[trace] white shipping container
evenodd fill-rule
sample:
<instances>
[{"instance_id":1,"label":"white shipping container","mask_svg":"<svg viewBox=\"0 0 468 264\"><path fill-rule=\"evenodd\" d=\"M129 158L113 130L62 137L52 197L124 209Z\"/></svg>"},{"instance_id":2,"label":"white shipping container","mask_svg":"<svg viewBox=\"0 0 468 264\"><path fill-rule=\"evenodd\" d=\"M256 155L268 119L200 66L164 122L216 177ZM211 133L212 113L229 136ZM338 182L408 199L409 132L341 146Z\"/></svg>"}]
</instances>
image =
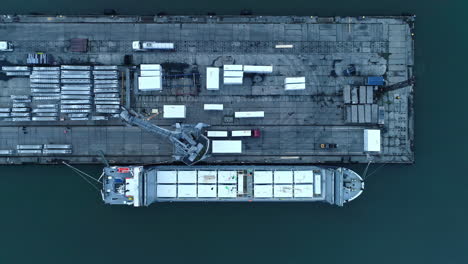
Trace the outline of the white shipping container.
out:
<instances>
[{"instance_id":1,"label":"white shipping container","mask_svg":"<svg viewBox=\"0 0 468 264\"><path fill-rule=\"evenodd\" d=\"M162 68L160 64L142 64L141 63L140 68L142 71L144 70L159 71L163 70L162 69Z\"/></svg>"},{"instance_id":2,"label":"white shipping container","mask_svg":"<svg viewBox=\"0 0 468 264\"><path fill-rule=\"evenodd\" d=\"M305 77L286 77L285 80L285 84L296 83L305 83Z\"/></svg>"},{"instance_id":3,"label":"white shipping container","mask_svg":"<svg viewBox=\"0 0 468 264\"><path fill-rule=\"evenodd\" d=\"M213 67L207 67L206 82L207 80L206 87L209 90L219 90L219 68Z\"/></svg>"},{"instance_id":4,"label":"white shipping container","mask_svg":"<svg viewBox=\"0 0 468 264\"><path fill-rule=\"evenodd\" d=\"M208 131L207 134L208 137L226 137L228 136L228 132L226 131Z\"/></svg>"},{"instance_id":5,"label":"white shipping container","mask_svg":"<svg viewBox=\"0 0 468 264\"><path fill-rule=\"evenodd\" d=\"M204 110L211 110L222 111L223 109L223 104L204 104Z\"/></svg>"},{"instance_id":6,"label":"white shipping container","mask_svg":"<svg viewBox=\"0 0 468 264\"><path fill-rule=\"evenodd\" d=\"M224 65L223 68L224 71L243 71L243 65Z\"/></svg>"},{"instance_id":7,"label":"white shipping container","mask_svg":"<svg viewBox=\"0 0 468 264\"><path fill-rule=\"evenodd\" d=\"M224 84L229 85L242 85L243 81L243 78L241 77L224 77Z\"/></svg>"},{"instance_id":8,"label":"white shipping container","mask_svg":"<svg viewBox=\"0 0 468 264\"><path fill-rule=\"evenodd\" d=\"M294 84L285 84L285 90L305 90L305 83L296 83Z\"/></svg>"},{"instance_id":9,"label":"white shipping container","mask_svg":"<svg viewBox=\"0 0 468 264\"><path fill-rule=\"evenodd\" d=\"M224 71L224 77L243 77L243 71Z\"/></svg>"},{"instance_id":10,"label":"white shipping container","mask_svg":"<svg viewBox=\"0 0 468 264\"><path fill-rule=\"evenodd\" d=\"M239 112L235 112L235 118L263 118L264 116L264 111L243 111Z\"/></svg>"},{"instance_id":11,"label":"white shipping container","mask_svg":"<svg viewBox=\"0 0 468 264\"><path fill-rule=\"evenodd\" d=\"M144 70L140 71L140 76L161 76L161 71L151 70Z\"/></svg>"},{"instance_id":12,"label":"white shipping container","mask_svg":"<svg viewBox=\"0 0 468 264\"><path fill-rule=\"evenodd\" d=\"M164 105L163 108L163 117L166 118L185 118L186 112L186 110L185 105Z\"/></svg>"},{"instance_id":13,"label":"white shipping container","mask_svg":"<svg viewBox=\"0 0 468 264\"><path fill-rule=\"evenodd\" d=\"M242 141L240 140L213 140L212 143L212 153L242 153Z\"/></svg>"},{"instance_id":14,"label":"white shipping container","mask_svg":"<svg viewBox=\"0 0 468 264\"><path fill-rule=\"evenodd\" d=\"M234 130L236 131L232 131L231 134L234 137L246 137L244 136L250 137L252 135L252 131L250 130Z\"/></svg>"},{"instance_id":15,"label":"white shipping container","mask_svg":"<svg viewBox=\"0 0 468 264\"><path fill-rule=\"evenodd\" d=\"M274 48L293 48L293 45L291 44L279 44L274 46L276 47Z\"/></svg>"},{"instance_id":16,"label":"white shipping container","mask_svg":"<svg viewBox=\"0 0 468 264\"><path fill-rule=\"evenodd\" d=\"M273 71L273 66L260 66L248 65L244 65L244 72L251 73L272 73Z\"/></svg>"}]
</instances>

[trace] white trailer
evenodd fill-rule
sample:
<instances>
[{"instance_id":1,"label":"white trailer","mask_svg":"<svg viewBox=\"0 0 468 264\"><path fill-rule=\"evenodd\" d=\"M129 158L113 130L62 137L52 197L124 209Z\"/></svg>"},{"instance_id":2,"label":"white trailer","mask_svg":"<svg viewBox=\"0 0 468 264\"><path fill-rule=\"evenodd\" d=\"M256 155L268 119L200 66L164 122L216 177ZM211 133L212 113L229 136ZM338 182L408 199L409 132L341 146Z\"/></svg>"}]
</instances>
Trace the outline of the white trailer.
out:
<instances>
[{"instance_id":1,"label":"white trailer","mask_svg":"<svg viewBox=\"0 0 468 264\"><path fill-rule=\"evenodd\" d=\"M133 50L138 51L161 50L174 50L174 43L159 42L145 41L133 41L132 46Z\"/></svg>"},{"instance_id":2,"label":"white trailer","mask_svg":"<svg viewBox=\"0 0 468 264\"><path fill-rule=\"evenodd\" d=\"M272 73L273 71L273 66L266 66L248 65L244 65L244 72L249 73Z\"/></svg>"},{"instance_id":3,"label":"white trailer","mask_svg":"<svg viewBox=\"0 0 468 264\"><path fill-rule=\"evenodd\" d=\"M242 111L238 112L235 112L235 118L263 118L264 116L264 111Z\"/></svg>"},{"instance_id":4,"label":"white trailer","mask_svg":"<svg viewBox=\"0 0 468 264\"><path fill-rule=\"evenodd\" d=\"M223 104L204 104L204 110L208 110L221 111L223 110Z\"/></svg>"},{"instance_id":5,"label":"white trailer","mask_svg":"<svg viewBox=\"0 0 468 264\"><path fill-rule=\"evenodd\" d=\"M252 130L235 130L231 132L232 137L251 137L252 135Z\"/></svg>"},{"instance_id":6,"label":"white trailer","mask_svg":"<svg viewBox=\"0 0 468 264\"><path fill-rule=\"evenodd\" d=\"M228 132L226 131L207 131L207 136L210 137L226 137L228 136Z\"/></svg>"}]
</instances>

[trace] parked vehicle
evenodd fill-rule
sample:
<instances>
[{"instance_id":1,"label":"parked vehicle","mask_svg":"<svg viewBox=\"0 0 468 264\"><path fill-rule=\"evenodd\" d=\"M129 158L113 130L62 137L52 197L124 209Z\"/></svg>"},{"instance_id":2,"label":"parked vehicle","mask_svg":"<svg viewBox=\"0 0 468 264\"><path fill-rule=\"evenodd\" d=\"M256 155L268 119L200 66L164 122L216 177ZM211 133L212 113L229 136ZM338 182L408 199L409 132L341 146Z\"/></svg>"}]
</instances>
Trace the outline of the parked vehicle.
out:
<instances>
[{"instance_id":1,"label":"parked vehicle","mask_svg":"<svg viewBox=\"0 0 468 264\"><path fill-rule=\"evenodd\" d=\"M0 41L0 51L13 51L13 46L11 42L7 41Z\"/></svg>"},{"instance_id":2,"label":"parked vehicle","mask_svg":"<svg viewBox=\"0 0 468 264\"><path fill-rule=\"evenodd\" d=\"M153 42L151 41L133 41L132 46L133 50L137 51L141 51L160 50L174 50L174 43Z\"/></svg>"}]
</instances>

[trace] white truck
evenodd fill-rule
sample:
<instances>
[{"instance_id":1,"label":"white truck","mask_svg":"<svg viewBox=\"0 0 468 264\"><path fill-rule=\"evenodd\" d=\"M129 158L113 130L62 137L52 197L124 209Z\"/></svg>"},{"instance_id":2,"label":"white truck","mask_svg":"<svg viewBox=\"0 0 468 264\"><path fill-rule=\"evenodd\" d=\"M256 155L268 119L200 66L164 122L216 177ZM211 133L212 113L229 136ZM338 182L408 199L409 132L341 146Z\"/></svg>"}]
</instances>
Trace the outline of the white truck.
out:
<instances>
[{"instance_id":1,"label":"white truck","mask_svg":"<svg viewBox=\"0 0 468 264\"><path fill-rule=\"evenodd\" d=\"M0 52L3 51L13 51L13 46L11 42L7 41L0 41Z\"/></svg>"},{"instance_id":2,"label":"white truck","mask_svg":"<svg viewBox=\"0 0 468 264\"><path fill-rule=\"evenodd\" d=\"M132 46L133 50L136 51L142 51L161 50L174 50L174 43L159 42L147 41L133 41Z\"/></svg>"}]
</instances>

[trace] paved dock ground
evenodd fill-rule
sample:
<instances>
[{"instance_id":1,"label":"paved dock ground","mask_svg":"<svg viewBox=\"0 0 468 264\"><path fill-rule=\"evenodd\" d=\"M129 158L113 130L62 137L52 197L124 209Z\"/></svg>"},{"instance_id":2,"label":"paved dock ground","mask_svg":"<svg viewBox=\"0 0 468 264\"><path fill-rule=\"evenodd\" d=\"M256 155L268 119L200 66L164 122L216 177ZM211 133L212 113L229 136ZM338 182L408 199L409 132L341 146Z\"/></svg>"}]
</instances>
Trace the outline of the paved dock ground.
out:
<instances>
[{"instance_id":1,"label":"paved dock ground","mask_svg":"<svg viewBox=\"0 0 468 264\"><path fill-rule=\"evenodd\" d=\"M204 162L214 164L235 163L281 164L286 163L366 163L371 160L378 163L410 163L414 161L413 140L413 83L408 83L396 89L384 89L413 78L413 60L412 17L325 18L309 17L62 17L1 16L0 21L0 36L14 44L14 52L0 52L0 66L28 66L26 60L29 53L41 52L52 55L55 65L118 65L119 88L122 106L128 99L132 109L164 128L172 129L176 122L196 124L202 122L212 126L207 130L226 131L260 129L261 137L217 138L223 140L242 140L242 154L213 154ZM53 163L64 160L74 163L99 163L98 152L102 151L112 163L171 163L173 150L171 144L146 131L123 124L116 116L107 115L108 120L70 120L62 115L58 121L14 121L10 118L0 119L0 163ZM30 77L12 77L0 72L0 108L12 108L12 95L31 95ZM136 79L139 64L161 64L163 69L163 91L143 92L138 90ZM238 65L272 65L274 72L262 74L244 74L242 85L223 85L223 65ZM35 145L39 144L71 144L73 153L64 155L20 154L16 152L17 145ZM136 40L174 43L175 51L134 51L131 44ZM364 152L364 129L379 129L381 133L381 152ZM221 71L219 90L206 90L206 67L219 67ZM164 119L162 111L164 105L186 105L186 119ZM284 78L305 76L305 90L285 91ZM70 52L70 40L75 38L88 39L88 53ZM372 96L367 88L366 81L368 76L384 76L385 86L371 86ZM234 113L240 111L264 111L264 118L235 118ZM205 111L203 104L223 104L223 111ZM345 76L344 71L352 64L357 74ZM336 144L336 148L322 149L319 144ZM124 55L131 55L131 65L125 65ZM276 45L292 45L292 48L275 48ZM33 99L31 108L41 103ZM151 116L156 110L161 114Z\"/></svg>"}]
</instances>

